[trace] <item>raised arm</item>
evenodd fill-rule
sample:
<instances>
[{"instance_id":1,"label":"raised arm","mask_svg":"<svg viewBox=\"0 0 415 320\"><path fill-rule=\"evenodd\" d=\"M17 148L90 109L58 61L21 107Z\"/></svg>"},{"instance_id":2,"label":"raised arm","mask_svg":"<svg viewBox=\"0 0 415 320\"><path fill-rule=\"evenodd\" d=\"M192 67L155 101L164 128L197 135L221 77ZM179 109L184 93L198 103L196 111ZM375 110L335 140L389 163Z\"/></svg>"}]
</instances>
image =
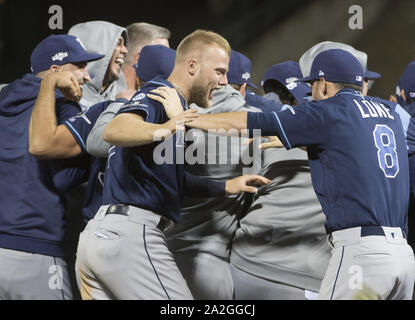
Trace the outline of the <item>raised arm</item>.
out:
<instances>
[{"instance_id":1,"label":"raised arm","mask_svg":"<svg viewBox=\"0 0 415 320\"><path fill-rule=\"evenodd\" d=\"M109 105L105 111L99 116L94 126L88 136L86 144L86 148L88 153L96 157L103 158L108 157L108 151L111 145L103 139L103 136L106 125L113 119L125 101L115 101Z\"/></svg>"},{"instance_id":2,"label":"raised arm","mask_svg":"<svg viewBox=\"0 0 415 320\"><path fill-rule=\"evenodd\" d=\"M68 98L72 100L79 101L81 94L81 90L74 76L69 72L54 72L45 76L41 83L40 89L31 117L29 129L29 152L36 157L43 159L70 158L81 154L82 150L73 136L64 125L58 125L55 108L55 103L56 99L54 90L57 88Z\"/></svg>"},{"instance_id":3,"label":"raised arm","mask_svg":"<svg viewBox=\"0 0 415 320\"><path fill-rule=\"evenodd\" d=\"M124 147L131 147L145 145L152 143L156 141L160 141L175 133L177 127L183 124L188 124L199 116L196 112L196 110L187 110L163 124L156 124L144 121L142 117L135 113L122 113L118 115L105 127L104 134L104 140L112 145Z\"/></svg>"}]
</instances>

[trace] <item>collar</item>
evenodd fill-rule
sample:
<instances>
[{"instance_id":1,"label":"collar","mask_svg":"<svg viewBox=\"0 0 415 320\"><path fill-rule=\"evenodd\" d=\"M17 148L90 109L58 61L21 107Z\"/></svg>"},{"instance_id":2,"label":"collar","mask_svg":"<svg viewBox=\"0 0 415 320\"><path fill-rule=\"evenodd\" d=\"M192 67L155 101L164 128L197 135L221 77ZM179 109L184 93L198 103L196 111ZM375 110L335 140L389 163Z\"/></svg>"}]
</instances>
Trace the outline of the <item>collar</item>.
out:
<instances>
[{"instance_id":1,"label":"collar","mask_svg":"<svg viewBox=\"0 0 415 320\"><path fill-rule=\"evenodd\" d=\"M344 94L353 95L360 97L364 97L361 93L350 88L345 88L343 89L338 92L337 92L335 96L344 95Z\"/></svg>"}]
</instances>

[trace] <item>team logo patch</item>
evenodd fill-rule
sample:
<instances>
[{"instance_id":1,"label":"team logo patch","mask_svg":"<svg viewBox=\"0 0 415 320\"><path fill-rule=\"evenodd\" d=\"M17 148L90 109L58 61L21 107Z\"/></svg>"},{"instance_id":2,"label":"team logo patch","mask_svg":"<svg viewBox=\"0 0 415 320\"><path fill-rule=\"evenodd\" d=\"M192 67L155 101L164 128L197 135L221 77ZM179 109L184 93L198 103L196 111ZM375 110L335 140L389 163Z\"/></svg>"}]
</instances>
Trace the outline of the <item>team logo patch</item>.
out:
<instances>
[{"instance_id":1,"label":"team logo patch","mask_svg":"<svg viewBox=\"0 0 415 320\"><path fill-rule=\"evenodd\" d=\"M57 60L61 61L66 57L68 57L68 53L66 52L60 52L56 53L52 58L52 61L56 61Z\"/></svg>"},{"instance_id":2,"label":"team logo patch","mask_svg":"<svg viewBox=\"0 0 415 320\"><path fill-rule=\"evenodd\" d=\"M146 96L146 94L142 93L138 94L138 95L133 97L132 100L132 101L136 101L144 99Z\"/></svg>"},{"instance_id":3,"label":"team logo patch","mask_svg":"<svg viewBox=\"0 0 415 320\"><path fill-rule=\"evenodd\" d=\"M243 74L242 73L242 78L246 81L248 81L250 78L250 74L251 73L247 72Z\"/></svg>"},{"instance_id":4,"label":"team logo patch","mask_svg":"<svg viewBox=\"0 0 415 320\"><path fill-rule=\"evenodd\" d=\"M324 72L320 70L318 74L319 76L323 76L326 74Z\"/></svg>"}]
</instances>

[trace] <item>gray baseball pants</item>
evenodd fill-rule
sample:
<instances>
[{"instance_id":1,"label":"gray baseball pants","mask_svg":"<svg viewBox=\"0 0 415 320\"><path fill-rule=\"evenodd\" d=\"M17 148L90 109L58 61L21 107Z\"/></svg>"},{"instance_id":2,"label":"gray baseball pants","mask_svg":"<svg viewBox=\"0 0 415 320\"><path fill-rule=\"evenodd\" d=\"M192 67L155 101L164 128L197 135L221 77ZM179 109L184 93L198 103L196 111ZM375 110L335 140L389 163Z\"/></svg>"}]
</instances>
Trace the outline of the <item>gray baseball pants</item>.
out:
<instances>
[{"instance_id":1,"label":"gray baseball pants","mask_svg":"<svg viewBox=\"0 0 415 320\"><path fill-rule=\"evenodd\" d=\"M66 262L61 258L8 249L0 248L0 300L72 300L73 296Z\"/></svg>"},{"instance_id":2,"label":"gray baseball pants","mask_svg":"<svg viewBox=\"0 0 415 320\"><path fill-rule=\"evenodd\" d=\"M345 299L343 300L372 299L411 300L414 287L415 268L414 253L404 237L400 228L376 227L383 229L384 235L366 235L364 231L368 228L357 227L338 231L332 233L330 243L332 247L332 255L319 294L319 299L326 300Z\"/></svg>"},{"instance_id":3,"label":"gray baseball pants","mask_svg":"<svg viewBox=\"0 0 415 320\"><path fill-rule=\"evenodd\" d=\"M77 252L76 271L78 284L83 299L164 300L178 300L193 299L185 280L177 267L172 254L167 248L164 230L160 230L160 220L165 219L149 210L128 206L127 215L109 214L109 206L102 206L93 219L89 221L85 229L80 236Z\"/></svg>"},{"instance_id":4,"label":"gray baseball pants","mask_svg":"<svg viewBox=\"0 0 415 320\"><path fill-rule=\"evenodd\" d=\"M182 253L175 253L175 259L179 268L184 276L195 299L200 300L233 300L234 286L229 262L219 258L211 254L201 252L196 254Z\"/></svg>"}]
</instances>

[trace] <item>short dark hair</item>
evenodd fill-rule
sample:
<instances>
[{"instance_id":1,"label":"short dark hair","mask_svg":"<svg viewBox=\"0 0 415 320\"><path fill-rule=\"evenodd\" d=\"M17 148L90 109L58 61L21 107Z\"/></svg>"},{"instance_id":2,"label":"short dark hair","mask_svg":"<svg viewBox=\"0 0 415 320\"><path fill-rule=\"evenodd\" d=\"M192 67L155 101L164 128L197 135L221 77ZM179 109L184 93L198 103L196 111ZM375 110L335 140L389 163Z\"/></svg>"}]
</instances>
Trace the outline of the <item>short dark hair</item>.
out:
<instances>
[{"instance_id":1,"label":"short dark hair","mask_svg":"<svg viewBox=\"0 0 415 320\"><path fill-rule=\"evenodd\" d=\"M363 86L355 84L345 83L332 82L336 88L336 89L341 90L347 88L349 88L356 91L361 92L362 92L363 88Z\"/></svg>"},{"instance_id":2,"label":"short dark hair","mask_svg":"<svg viewBox=\"0 0 415 320\"><path fill-rule=\"evenodd\" d=\"M277 94L279 98L282 103L290 105L294 105L298 104L298 102L295 98L285 86L280 82L274 79L269 79L264 82L263 86L265 94L266 93L273 92Z\"/></svg>"}]
</instances>

